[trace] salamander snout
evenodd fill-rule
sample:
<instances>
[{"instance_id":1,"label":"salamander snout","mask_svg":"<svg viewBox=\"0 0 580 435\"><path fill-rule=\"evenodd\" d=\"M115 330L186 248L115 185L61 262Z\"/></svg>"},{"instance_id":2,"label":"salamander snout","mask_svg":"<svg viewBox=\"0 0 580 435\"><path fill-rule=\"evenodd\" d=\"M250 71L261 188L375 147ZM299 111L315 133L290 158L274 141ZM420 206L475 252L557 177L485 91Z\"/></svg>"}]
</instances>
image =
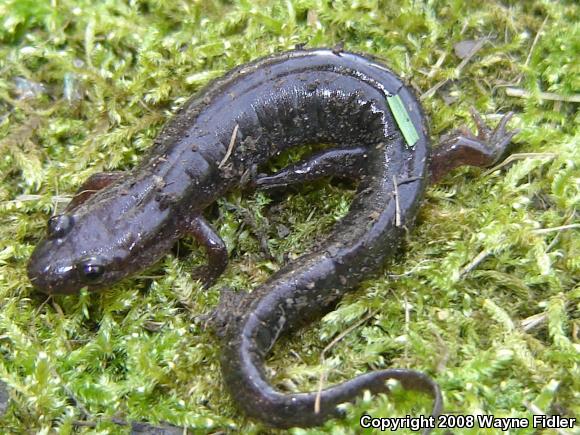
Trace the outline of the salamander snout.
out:
<instances>
[{"instance_id":1,"label":"salamander snout","mask_svg":"<svg viewBox=\"0 0 580 435\"><path fill-rule=\"evenodd\" d=\"M37 248L31 257L28 266L28 276L34 287L44 293L51 294L66 294L77 293L82 288L88 286L98 286L103 280L105 276L106 268L102 261L98 258L90 257L84 258L77 262L73 262L68 259L57 259L51 254L52 249L50 241L45 241Z\"/></svg>"},{"instance_id":2,"label":"salamander snout","mask_svg":"<svg viewBox=\"0 0 580 435\"><path fill-rule=\"evenodd\" d=\"M28 275L30 280L34 287L44 293L51 294L68 294L73 293L79 290L76 285L76 281L77 271L73 264L65 261L56 261L50 258L50 246L47 240L37 247L30 259L28 266Z\"/></svg>"},{"instance_id":3,"label":"salamander snout","mask_svg":"<svg viewBox=\"0 0 580 435\"><path fill-rule=\"evenodd\" d=\"M42 292L49 294L68 294L75 293L85 286L96 286L103 281L107 268L104 260L96 256L83 254L72 240L68 240L67 236L74 227L74 216L64 214L55 216L49 219L47 227L47 238L38 245L31 257L28 264L28 276L33 285Z\"/></svg>"}]
</instances>

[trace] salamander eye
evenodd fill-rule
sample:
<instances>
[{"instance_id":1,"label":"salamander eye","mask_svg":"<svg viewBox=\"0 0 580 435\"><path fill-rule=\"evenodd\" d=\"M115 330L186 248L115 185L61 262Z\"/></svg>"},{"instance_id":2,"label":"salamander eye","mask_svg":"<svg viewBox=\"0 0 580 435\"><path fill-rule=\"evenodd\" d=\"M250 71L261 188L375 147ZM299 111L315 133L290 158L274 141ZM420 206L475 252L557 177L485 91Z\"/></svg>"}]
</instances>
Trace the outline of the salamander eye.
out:
<instances>
[{"instance_id":1,"label":"salamander eye","mask_svg":"<svg viewBox=\"0 0 580 435\"><path fill-rule=\"evenodd\" d=\"M48 238L60 238L65 236L69 232L72 227L73 223L72 217L65 215L55 215L49 219L48 224Z\"/></svg>"},{"instance_id":2,"label":"salamander eye","mask_svg":"<svg viewBox=\"0 0 580 435\"><path fill-rule=\"evenodd\" d=\"M97 262L93 258L80 263L77 267L82 278L88 283L97 283L101 280L104 275L105 271L105 267Z\"/></svg>"}]
</instances>

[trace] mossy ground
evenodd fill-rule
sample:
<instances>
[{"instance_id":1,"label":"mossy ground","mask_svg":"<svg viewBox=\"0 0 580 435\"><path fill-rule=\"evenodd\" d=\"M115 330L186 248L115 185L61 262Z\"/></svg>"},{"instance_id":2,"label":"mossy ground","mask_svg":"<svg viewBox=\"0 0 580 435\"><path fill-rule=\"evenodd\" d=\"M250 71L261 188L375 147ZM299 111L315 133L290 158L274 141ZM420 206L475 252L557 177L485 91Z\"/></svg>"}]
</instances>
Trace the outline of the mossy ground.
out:
<instances>
[{"instance_id":1,"label":"mossy ground","mask_svg":"<svg viewBox=\"0 0 580 435\"><path fill-rule=\"evenodd\" d=\"M49 299L33 292L25 271L28 256L45 231L46 218L63 206L79 184L95 171L133 167L172 112L205 83L238 64L306 42L311 47L345 44L345 49L375 54L423 93L447 78L446 84L423 100L434 140L447 130L470 122L467 109L473 105L486 114L517 112L510 126L523 129L513 142L517 160L492 172L474 169L457 170L428 191L417 227L410 233L404 253L340 304L337 311L287 339L276 350L267 368L276 383L292 390L315 390L321 372L329 372L327 384L347 379L358 373L389 366L410 367L430 372L443 387L447 412L530 418L533 412L580 415L578 354L580 242L578 227L580 142L577 103L541 99L540 91L568 97L580 91L580 8L572 1L346 1L294 0L280 1L141 1L1 0L0 5L0 347L0 377L8 386L12 402L0 423L0 432L128 432L111 421L112 416L128 421L169 422L202 433L226 430L256 433L266 429L241 417L225 393L219 373L217 340L202 325L199 315L212 311L222 285L241 290L254 288L282 264L284 255L294 258L346 211L352 193L328 182L306 187L272 203L268 195L243 196L236 192L220 202L213 221L231 251L231 265L217 285L205 292L187 274L203 257L194 246L190 256L169 256L155 268L103 292ZM347 419L328 422L323 428L294 433L356 433L361 412L382 416L427 413L429 400L400 392L390 397L365 398L350 409ZM265 260L253 233L230 204L247 208L266 230L275 261ZM463 69L452 47L459 41L490 38ZM320 363L321 350L338 334L357 324ZM506 85L530 92L530 99L506 95ZM461 429L455 433L478 433L478 429Z\"/></svg>"}]
</instances>

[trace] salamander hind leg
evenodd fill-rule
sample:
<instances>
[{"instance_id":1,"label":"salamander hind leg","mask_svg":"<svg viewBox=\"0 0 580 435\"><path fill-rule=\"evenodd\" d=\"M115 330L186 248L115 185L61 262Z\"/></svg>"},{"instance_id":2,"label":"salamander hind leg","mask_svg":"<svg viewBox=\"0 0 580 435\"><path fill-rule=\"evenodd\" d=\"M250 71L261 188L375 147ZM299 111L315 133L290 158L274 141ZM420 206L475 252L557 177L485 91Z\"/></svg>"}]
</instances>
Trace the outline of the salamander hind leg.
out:
<instances>
[{"instance_id":1,"label":"salamander hind leg","mask_svg":"<svg viewBox=\"0 0 580 435\"><path fill-rule=\"evenodd\" d=\"M512 138L517 134L519 130L508 131L505 127L514 114L511 112L505 115L494 130L486 125L481 116L475 109L471 109L471 114L476 124L478 131L477 136L466 129L455 131L443 138L439 146L434 149L430 166L431 180L434 184L449 172L457 167L465 165L484 167L490 166L496 163L504 153Z\"/></svg>"},{"instance_id":2,"label":"salamander hind leg","mask_svg":"<svg viewBox=\"0 0 580 435\"><path fill-rule=\"evenodd\" d=\"M309 159L287 167L272 175L260 175L255 181L255 187L261 190L277 188L319 179L328 176L338 176L353 179L360 177L367 155L366 149L363 147L351 148L331 149L313 155Z\"/></svg>"},{"instance_id":3,"label":"salamander hind leg","mask_svg":"<svg viewBox=\"0 0 580 435\"><path fill-rule=\"evenodd\" d=\"M201 280L205 288L210 287L224 271L228 262L228 255L226 246L224 242L217 233L205 219L198 215L182 223L182 233L193 236L198 243L205 248L208 261L208 265L194 269L192 273L193 278Z\"/></svg>"}]
</instances>

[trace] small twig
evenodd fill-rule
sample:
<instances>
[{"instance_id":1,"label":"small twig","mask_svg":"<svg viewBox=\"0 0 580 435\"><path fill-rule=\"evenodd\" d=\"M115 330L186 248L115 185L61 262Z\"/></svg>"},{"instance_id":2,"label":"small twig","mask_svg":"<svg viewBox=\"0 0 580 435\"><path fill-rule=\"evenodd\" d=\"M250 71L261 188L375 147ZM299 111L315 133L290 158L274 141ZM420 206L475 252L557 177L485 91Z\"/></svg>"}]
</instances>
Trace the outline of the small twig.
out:
<instances>
[{"instance_id":1,"label":"small twig","mask_svg":"<svg viewBox=\"0 0 580 435\"><path fill-rule=\"evenodd\" d=\"M421 95L419 99L422 101L428 98L429 98L442 87L449 82L449 79L444 79L436 84L427 91Z\"/></svg>"},{"instance_id":2,"label":"small twig","mask_svg":"<svg viewBox=\"0 0 580 435\"><path fill-rule=\"evenodd\" d=\"M546 414L538 407L532 403L528 402L529 401L524 401L523 404L527 410L531 412L534 415L540 415L545 416L548 414ZM566 431L564 431L560 429L555 428L554 430L560 435L570 435L570 433Z\"/></svg>"},{"instance_id":3,"label":"small twig","mask_svg":"<svg viewBox=\"0 0 580 435\"><path fill-rule=\"evenodd\" d=\"M401 225L401 212L399 198L398 185L397 181L396 176L393 176L394 192L396 211L396 218L395 223L396 227L400 227Z\"/></svg>"},{"instance_id":4,"label":"small twig","mask_svg":"<svg viewBox=\"0 0 580 435\"><path fill-rule=\"evenodd\" d=\"M477 42L473 47L470 52L462 61L456 68L457 73L461 72L464 67L469 63L474 56L483 46L488 40L488 39L489 38L485 37L477 41Z\"/></svg>"},{"instance_id":5,"label":"small twig","mask_svg":"<svg viewBox=\"0 0 580 435\"><path fill-rule=\"evenodd\" d=\"M244 223L244 224L248 225L253 234L258 240L262 252L268 260L276 260L272 253L268 244L268 237L267 233L264 229L264 226L259 225L256 218L250 211L239 204L228 203L227 205L240 215ZM265 217L266 222L266 226L270 226L268 221Z\"/></svg>"},{"instance_id":6,"label":"small twig","mask_svg":"<svg viewBox=\"0 0 580 435\"><path fill-rule=\"evenodd\" d=\"M91 189L87 189L76 193L75 194L73 198L84 194L87 193L95 193L99 191L100 190Z\"/></svg>"},{"instance_id":7,"label":"small twig","mask_svg":"<svg viewBox=\"0 0 580 435\"><path fill-rule=\"evenodd\" d=\"M455 74L458 76L461 72L464 67L469 63L478 51L483 47L484 43L488 41L488 37L486 37L477 41L477 42L472 48L468 55L462 60L455 70ZM435 92L450 81L450 79L444 79L435 85L420 96L421 101L431 97Z\"/></svg>"},{"instance_id":8,"label":"small twig","mask_svg":"<svg viewBox=\"0 0 580 435\"><path fill-rule=\"evenodd\" d=\"M550 252L555 245L557 244L560 237L561 232L558 232L546 248L545 252ZM569 221L573 220L576 215L576 211L577 210L573 209L569 216L565 219L564 224L563 222L564 226L567 226Z\"/></svg>"},{"instance_id":9,"label":"small twig","mask_svg":"<svg viewBox=\"0 0 580 435\"><path fill-rule=\"evenodd\" d=\"M540 92L536 93L530 92L522 88L506 87L506 95L513 97L526 98L530 98L536 96L541 99L546 100L550 100L564 102L569 102L580 103L580 94L575 94L568 96L563 96L555 93L549 92Z\"/></svg>"},{"instance_id":10,"label":"small twig","mask_svg":"<svg viewBox=\"0 0 580 435\"><path fill-rule=\"evenodd\" d=\"M431 79L435 74L437 70L438 69L439 69L445 60L449 53L447 52L443 52L439 57L438 59L431 70L427 75Z\"/></svg>"},{"instance_id":11,"label":"small twig","mask_svg":"<svg viewBox=\"0 0 580 435\"><path fill-rule=\"evenodd\" d=\"M121 419L117 418L109 418L111 419L103 418L99 418L96 420L100 422L107 421L120 426L127 426L130 424L125 421ZM80 420L76 420L72 422L74 426L87 427L96 427L98 423L97 423L90 421Z\"/></svg>"},{"instance_id":12,"label":"small twig","mask_svg":"<svg viewBox=\"0 0 580 435\"><path fill-rule=\"evenodd\" d=\"M54 200L54 196L52 200L53 207L51 215L53 216L57 214L57 209L59 204L58 202ZM59 196L59 187L58 182L59 181L55 180L55 190L56 196Z\"/></svg>"},{"instance_id":13,"label":"small twig","mask_svg":"<svg viewBox=\"0 0 580 435\"><path fill-rule=\"evenodd\" d=\"M22 202L33 201L38 201L44 197L42 195L25 194L17 196L15 199L0 202L0 204L14 204ZM53 196L51 199L52 202L61 203L68 203L73 198L70 196Z\"/></svg>"},{"instance_id":14,"label":"small twig","mask_svg":"<svg viewBox=\"0 0 580 435\"><path fill-rule=\"evenodd\" d=\"M50 295L49 298L52 298L52 304L53 307L57 313L61 320L65 320L65 318L66 318L62 309L60 306L52 297L52 295Z\"/></svg>"},{"instance_id":15,"label":"small twig","mask_svg":"<svg viewBox=\"0 0 580 435\"><path fill-rule=\"evenodd\" d=\"M233 150L239 126L240 125L236 124L233 130L226 154L219 164L217 168L221 168L227 161L230 157Z\"/></svg>"},{"instance_id":16,"label":"small twig","mask_svg":"<svg viewBox=\"0 0 580 435\"><path fill-rule=\"evenodd\" d=\"M142 99L138 99L138 104L142 107L148 112L151 114L156 115L157 115Z\"/></svg>"},{"instance_id":17,"label":"small twig","mask_svg":"<svg viewBox=\"0 0 580 435\"><path fill-rule=\"evenodd\" d=\"M80 427L89 427L93 428L97 426L97 423L92 422L88 421L75 420L72 422L73 426Z\"/></svg>"},{"instance_id":18,"label":"small twig","mask_svg":"<svg viewBox=\"0 0 580 435\"><path fill-rule=\"evenodd\" d=\"M546 16L540 27L536 33L536 35L530 48L528 55L524 64L524 66L528 66L534 49L538 42L541 35L541 33L548 19L548 16Z\"/></svg>"},{"instance_id":19,"label":"small twig","mask_svg":"<svg viewBox=\"0 0 580 435\"><path fill-rule=\"evenodd\" d=\"M568 224L570 225L565 225L554 227L548 228L544 228L532 230L533 233L538 234L543 234L556 231L561 231L571 229L580 228L580 224Z\"/></svg>"},{"instance_id":20,"label":"small twig","mask_svg":"<svg viewBox=\"0 0 580 435\"><path fill-rule=\"evenodd\" d=\"M51 294L47 300L51 300L52 301L52 305L55 310L62 321L64 321L65 317L64 313L62 309L58 303L53 299ZM72 349L69 340L64 340L64 343L66 347L69 352L72 352Z\"/></svg>"},{"instance_id":21,"label":"small twig","mask_svg":"<svg viewBox=\"0 0 580 435\"><path fill-rule=\"evenodd\" d=\"M430 262L427 260L422 260L417 263L417 264L407 271L400 274L387 274L387 277L392 279L396 279L411 275L415 273L420 270L425 269L425 268L420 266L423 264L427 264Z\"/></svg>"},{"instance_id":22,"label":"small twig","mask_svg":"<svg viewBox=\"0 0 580 435\"><path fill-rule=\"evenodd\" d=\"M529 51L525 62L524 67L528 66L532 56L534 50L539 40L544 27L549 17L546 17L542 23L535 36ZM507 87L519 84L524 76L524 72L521 72L513 81L507 84L502 85L494 86L494 91L496 87Z\"/></svg>"},{"instance_id":23,"label":"small twig","mask_svg":"<svg viewBox=\"0 0 580 435\"><path fill-rule=\"evenodd\" d=\"M271 343L265 353L267 354L269 353L280 336L283 330L283 328L286 322L286 314L284 309L283 306L279 306L282 312L282 316L278 319L282 321L281 322L278 326L278 328L275 334L275 335L271 341Z\"/></svg>"},{"instance_id":24,"label":"small twig","mask_svg":"<svg viewBox=\"0 0 580 435\"><path fill-rule=\"evenodd\" d=\"M38 317L43 307L49 303L52 299L53 297L52 295L48 295L47 297L39 306L35 311L35 317ZM31 279L31 281L36 280L36 277L32 277L35 279Z\"/></svg>"},{"instance_id":25,"label":"small twig","mask_svg":"<svg viewBox=\"0 0 580 435\"><path fill-rule=\"evenodd\" d=\"M554 246L558 243L560 235L560 233L558 232L548 245L545 250L546 253L550 252Z\"/></svg>"},{"instance_id":26,"label":"small twig","mask_svg":"<svg viewBox=\"0 0 580 435\"><path fill-rule=\"evenodd\" d=\"M442 350L439 354L439 360L437 364L436 371L437 373L441 373L445 370L447 363L449 359L449 349L444 340L435 328L431 326L431 331L435 336Z\"/></svg>"},{"instance_id":27,"label":"small twig","mask_svg":"<svg viewBox=\"0 0 580 435\"><path fill-rule=\"evenodd\" d=\"M410 318L411 306L408 301L406 295L404 296L405 318L405 326L404 324L405 336L407 337L409 336L410 326ZM407 341L404 350L404 357L406 361L408 358L408 343Z\"/></svg>"},{"instance_id":28,"label":"small twig","mask_svg":"<svg viewBox=\"0 0 580 435\"><path fill-rule=\"evenodd\" d=\"M546 321L547 317L546 313L540 313L528 317L520 321L521 328L525 333L533 329L542 324Z\"/></svg>"},{"instance_id":29,"label":"small twig","mask_svg":"<svg viewBox=\"0 0 580 435\"><path fill-rule=\"evenodd\" d=\"M50 366L50 370L54 377L59 378L57 379L61 382L61 386L69 398L73 403L75 407L79 410L82 416L86 419L93 418L92 414L88 411L81 401L78 399L73 391L66 383L54 367Z\"/></svg>"},{"instance_id":30,"label":"small twig","mask_svg":"<svg viewBox=\"0 0 580 435\"><path fill-rule=\"evenodd\" d=\"M416 176L414 177L410 177L402 180L398 180L397 186L400 186L409 183L417 181L424 179L425 178L420 176Z\"/></svg>"},{"instance_id":31,"label":"small twig","mask_svg":"<svg viewBox=\"0 0 580 435\"><path fill-rule=\"evenodd\" d=\"M460 277L462 277L470 272L474 269L482 262L491 254L491 251L487 250L483 250L469 263L462 269L460 273Z\"/></svg>"},{"instance_id":32,"label":"small twig","mask_svg":"<svg viewBox=\"0 0 580 435\"><path fill-rule=\"evenodd\" d=\"M370 319L376 315L380 310L377 309L370 313L362 319L351 326L341 333L330 342L323 350L320 357L321 363L323 362L326 357L327 352L331 349L346 336L361 325L365 323ZM314 406L314 410L315 414L320 413L320 404L322 391L324 383L326 376L326 371L323 371L320 375L318 388Z\"/></svg>"},{"instance_id":33,"label":"small twig","mask_svg":"<svg viewBox=\"0 0 580 435\"><path fill-rule=\"evenodd\" d=\"M500 163L486 171L483 175L486 176L513 162L513 161L526 159L530 158L531 159L552 159L556 157L556 153L519 153L517 154L513 154L511 155Z\"/></svg>"}]
</instances>

